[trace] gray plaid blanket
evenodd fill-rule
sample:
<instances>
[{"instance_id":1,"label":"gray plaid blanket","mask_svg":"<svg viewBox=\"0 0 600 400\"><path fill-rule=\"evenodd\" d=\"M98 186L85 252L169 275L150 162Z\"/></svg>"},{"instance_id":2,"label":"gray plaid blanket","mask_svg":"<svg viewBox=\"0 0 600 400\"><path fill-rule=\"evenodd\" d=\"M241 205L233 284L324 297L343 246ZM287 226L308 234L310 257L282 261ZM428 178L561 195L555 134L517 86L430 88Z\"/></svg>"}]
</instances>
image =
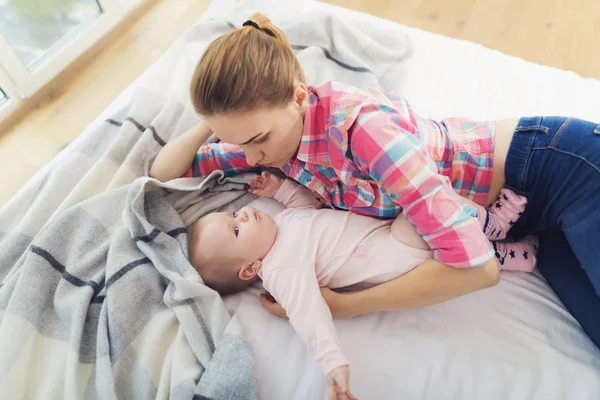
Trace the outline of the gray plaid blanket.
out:
<instances>
[{"instance_id":1,"label":"gray plaid blanket","mask_svg":"<svg viewBox=\"0 0 600 400\"><path fill-rule=\"evenodd\" d=\"M163 145L199 121L189 106L188 87L194 65L208 43L241 22L241 14L233 19L203 20L193 27L112 106L107 112L41 171L0 212L0 398L144 399L153 398L190 399L258 399L251 355L240 328L227 312L220 297L205 286L187 259L187 238L185 226L209 211L237 209L254 198L245 191L249 173L227 179L218 171L204 179L179 179L163 184L147 177L150 164ZM396 67L406 54L403 38L397 38L398 47L381 45L388 40L383 32L381 41L329 17L316 22L308 19L284 26L313 84L329 79L348 80L359 86L379 86L379 76L399 81L401 75Z\"/></svg>"}]
</instances>

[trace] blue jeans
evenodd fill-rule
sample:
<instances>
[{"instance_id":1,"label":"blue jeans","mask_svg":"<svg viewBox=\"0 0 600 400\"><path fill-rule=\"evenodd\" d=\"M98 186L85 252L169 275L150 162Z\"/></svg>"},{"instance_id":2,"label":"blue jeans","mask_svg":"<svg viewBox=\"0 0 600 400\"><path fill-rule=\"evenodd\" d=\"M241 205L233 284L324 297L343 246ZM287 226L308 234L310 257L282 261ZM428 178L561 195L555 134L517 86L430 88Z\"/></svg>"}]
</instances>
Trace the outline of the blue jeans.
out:
<instances>
[{"instance_id":1,"label":"blue jeans","mask_svg":"<svg viewBox=\"0 0 600 400\"><path fill-rule=\"evenodd\" d=\"M600 347L600 125L579 119L558 117L533 117L520 120L509 149L505 166L506 186L529 199L523 216L514 227L514 233L518 236L534 234L540 237L540 247L538 255L538 268L567 308L598 347Z\"/></svg>"}]
</instances>

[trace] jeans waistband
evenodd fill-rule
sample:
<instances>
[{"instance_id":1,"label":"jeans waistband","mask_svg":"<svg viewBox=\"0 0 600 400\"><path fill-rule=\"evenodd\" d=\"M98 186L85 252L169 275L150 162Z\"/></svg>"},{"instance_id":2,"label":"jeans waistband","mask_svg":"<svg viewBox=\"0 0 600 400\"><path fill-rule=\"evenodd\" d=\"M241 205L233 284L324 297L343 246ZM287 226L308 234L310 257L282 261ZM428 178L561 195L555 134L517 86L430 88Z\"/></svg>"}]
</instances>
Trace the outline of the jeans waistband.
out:
<instances>
[{"instance_id":1,"label":"jeans waistband","mask_svg":"<svg viewBox=\"0 0 600 400\"><path fill-rule=\"evenodd\" d=\"M520 118L516 128L515 133L519 132L530 131L543 131L544 133L548 133L548 127L541 125L542 119L541 115L536 117L524 117Z\"/></svg>"}]
</instances>

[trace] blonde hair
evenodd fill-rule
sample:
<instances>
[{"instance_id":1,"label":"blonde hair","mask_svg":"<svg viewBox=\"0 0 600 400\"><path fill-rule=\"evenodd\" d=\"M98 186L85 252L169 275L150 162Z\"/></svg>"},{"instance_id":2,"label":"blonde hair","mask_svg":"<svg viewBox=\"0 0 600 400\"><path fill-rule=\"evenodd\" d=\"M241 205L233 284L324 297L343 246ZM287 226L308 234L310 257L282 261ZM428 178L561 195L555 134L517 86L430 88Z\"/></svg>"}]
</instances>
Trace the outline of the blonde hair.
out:
<instances>
[{"instance_id":1,"label":"blonde hair","mask_svg":"<svg viewBox=\"0 0 600 400\"><path fill-rule=\"evenodd\" d=\"M232 256L225 252L221 252L218 256L207 257L199 252L199 237L200 229L199 220L188 227L188 251L190 262L200 275L204 281L205 285L216 291L223 296L237 293L246 289L256 282L259 278L256 276L249 280L243 280L239 278L238 273L242 260Z\"/></svg>"},{"instance_id":2,"label":"blonde hair","mask_svg":"<svg viewBox=\"0 0 600 400\"><path fill-rule=\"evenodd\" d=\"M257 25L258 29L250 24L234 30L219 37L210 44L198 63L192 77L190 92L193 106L198 113L205 116L241 111L249 111L264 107L275 107L284 106L293 99L295 82L305 82L304 72L287 38L281 29L272 24L268 17L256 12L248 20Z\"/></svg>"}]
</instances>

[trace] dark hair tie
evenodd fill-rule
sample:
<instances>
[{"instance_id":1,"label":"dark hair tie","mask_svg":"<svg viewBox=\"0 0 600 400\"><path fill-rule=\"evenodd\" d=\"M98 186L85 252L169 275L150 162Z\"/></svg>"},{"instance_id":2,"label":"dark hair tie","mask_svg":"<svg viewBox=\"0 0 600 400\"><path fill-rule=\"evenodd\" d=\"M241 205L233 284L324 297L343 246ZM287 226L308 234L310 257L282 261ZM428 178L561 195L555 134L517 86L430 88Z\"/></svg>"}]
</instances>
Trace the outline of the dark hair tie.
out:
<instances>
[{"instance_id":1,"label":"dark hair tie","mask_svg":"<svg viewBox=\"0 0 600 400\"><path fill-rule=\"evenodd\" d=\"M261 29L258 24L251 20L246 20L248 21L244 22L242 26L251 26L259 30L261 30Z\"/></svg>"},{"instance_id":2,"label":"dark hair tie","mask_svg":"<svg viewBox=\"0 0 600 400\"><path fill-rule=\"evenodd\" d=\"M256 29L264 33L273 38L276 38L276 36L272 30L267 28L261 28L258 24L251 20L248 20L241 25L243 26L251 26Z\"/></svg>"}]
</instances>

